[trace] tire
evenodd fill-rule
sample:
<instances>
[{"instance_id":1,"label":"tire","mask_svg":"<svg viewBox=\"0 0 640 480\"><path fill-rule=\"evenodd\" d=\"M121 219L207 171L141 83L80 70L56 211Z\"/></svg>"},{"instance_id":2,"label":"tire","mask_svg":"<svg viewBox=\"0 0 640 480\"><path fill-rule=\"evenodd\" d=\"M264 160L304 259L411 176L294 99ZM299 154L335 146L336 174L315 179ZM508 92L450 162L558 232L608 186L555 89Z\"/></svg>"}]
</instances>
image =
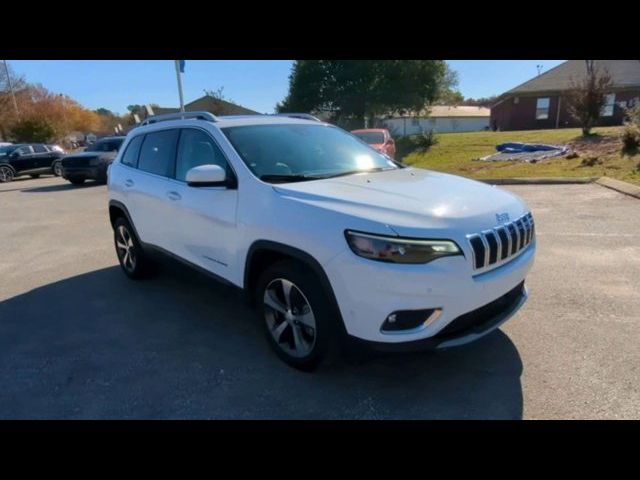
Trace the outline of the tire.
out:
<instances>
[{"instance_id":1,"label":"tire","mask_svg":"<svg viewBox=\"0 0 640 480\"><path fill-rule=\"evenodd\" d=\"M151 270L151 262L145 254L129 222L124 217L119 217L114 224L114 245L119 263L125 274L130 278L136 280L147 277Z\"/></svg>"},{"instance_id":2,"label":"tire","mask_svg":"<svg viewBox=\"0 0 640 480\"><path fill-rule=\"evenodd\" d=\"M84 178L69 178L71 179L67 179L74 185L80 185L84 184L85 180Z\"/></svg>"},{"instance_id":3,"label":"tire","mask_svg":"<svg viewBox=\"0 0 640 480\"><path fill-rule=\"evenodd\" d=\"M63 173L63 168L61 162L57 161L59 162L55 162L52 167L52 171L53 175L57 177L61 177Z\"/></svg>"},{"instance_id":4,"label":"tire","mask_svg":"<svg viewBox=\"0 0 640 480\"><path fill-rule=\"evenodd\" d=\"M40 174L31 174L30 177L34 179L36 179L40 177Z\"/></svg>"},{"instance_id":5,"label":"tire","mask_svg":"<svg viewBox=\"0 0 640 480\"><path fill-rule=\"evenodd\" d=\"M290 366L303 371L313 371L334 352L337 339L335 324L337 316L325 291L312 271L299 262L284 260L276 263L267 268L258 281L256 292L256 304L269 343L279 357Z\"/></svg>"},{"instance_id":6,"label":"tire","mask_svg":"<svg viewBox=\"0 0 640 480\"><path fill-rule=\"evenodd\" d=\"M0 166L0 183L7 183L13 181L15 175L13 169L7 166Z\"/></svg>"}]
</instances>

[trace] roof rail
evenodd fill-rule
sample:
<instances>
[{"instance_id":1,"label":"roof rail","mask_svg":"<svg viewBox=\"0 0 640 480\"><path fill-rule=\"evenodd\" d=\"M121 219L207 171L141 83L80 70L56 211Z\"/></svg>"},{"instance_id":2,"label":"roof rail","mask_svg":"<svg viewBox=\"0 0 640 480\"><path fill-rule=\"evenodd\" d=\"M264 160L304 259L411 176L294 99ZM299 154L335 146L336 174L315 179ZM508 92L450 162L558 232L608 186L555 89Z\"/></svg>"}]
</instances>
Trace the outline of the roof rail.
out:
<instances>
[{"instance_id":1,"label":"roof rail","mask_svg":"<svg viewBox=\"0 0 640 480\"><path fill-rule=\"evenodd\" d=\"M283 113L279 114L274 114L275 116L286 117L304 119L320 122L322 121L318 118L312 115L305 113Z\"/></svg>"},{"instance_id":2,"label":"roof rail","mask_svg":"<svg viewBox=\"0 0 640 480\"><path fill-rule=\"evenodd\" d=\"M196 111L192 112L182 112L166 114L156 115L148 118L141 122L139 126L143 126L165 121L191 119L195 119L213 122L217 122L217 117L209 112L203 111Z\"/></svg>"}]
</instances>

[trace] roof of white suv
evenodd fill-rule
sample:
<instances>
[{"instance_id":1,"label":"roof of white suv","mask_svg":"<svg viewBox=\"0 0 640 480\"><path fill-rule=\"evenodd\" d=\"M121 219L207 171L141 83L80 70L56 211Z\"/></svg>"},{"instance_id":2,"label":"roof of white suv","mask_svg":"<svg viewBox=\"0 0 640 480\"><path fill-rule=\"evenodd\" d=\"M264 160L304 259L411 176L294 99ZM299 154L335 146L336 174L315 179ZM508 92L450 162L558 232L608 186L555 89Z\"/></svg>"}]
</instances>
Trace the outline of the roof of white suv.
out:
<instances>
[{"instance_id":1,"label":"roof of white suv","mask_svg":"<svg viewBox=\"0 0 640 480\"><path fill-rule=\"evenodd\" d=\"M205 122L210 123L219 128L254 125L283 124L287 124L328 125L318 120L304 119L298 116L276 115L244 115L222 116L214 116L207 112L186 112L183 119L180 113L175 114L161 115L150 117L136 128L143 128L163 125L164 126L178 126L184 124L181 122ZM148 128L152 130L155 128Z\"/></svg>"}]
</instances>

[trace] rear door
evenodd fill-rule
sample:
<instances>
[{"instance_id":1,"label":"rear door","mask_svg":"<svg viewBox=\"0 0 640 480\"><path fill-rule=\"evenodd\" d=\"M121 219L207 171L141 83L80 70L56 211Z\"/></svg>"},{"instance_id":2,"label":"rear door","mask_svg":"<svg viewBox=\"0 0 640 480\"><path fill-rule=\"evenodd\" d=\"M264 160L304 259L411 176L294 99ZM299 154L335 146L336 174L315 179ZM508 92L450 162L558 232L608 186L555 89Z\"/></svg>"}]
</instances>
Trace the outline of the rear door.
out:
<instances>
[{"instance_id":1,"label":"rear door","mask_svg":"<svg viewBox=\"0 0 640 480\"><path fill-rule=\"evenodd\" d=\"M51 168L54 154L50 151L42 144L32 144L31 146L34 152L34 169L46 169Z\"/></svg>"},{"instance_id":2,"label":"rear door","mask_svg":"<svg viewBox=\"0 0 640 480\"><path fill-rule=\"evenodd\" d=\"M174 128L147 133L142 141L136 170L130 168L123 180L130 214L142 241L169 250L170 244L168 237L175 226L171 218L167 213L167 205L171 202L170 187L174 170L177 144L179 130Z\"/></svg>"}]
</instances>

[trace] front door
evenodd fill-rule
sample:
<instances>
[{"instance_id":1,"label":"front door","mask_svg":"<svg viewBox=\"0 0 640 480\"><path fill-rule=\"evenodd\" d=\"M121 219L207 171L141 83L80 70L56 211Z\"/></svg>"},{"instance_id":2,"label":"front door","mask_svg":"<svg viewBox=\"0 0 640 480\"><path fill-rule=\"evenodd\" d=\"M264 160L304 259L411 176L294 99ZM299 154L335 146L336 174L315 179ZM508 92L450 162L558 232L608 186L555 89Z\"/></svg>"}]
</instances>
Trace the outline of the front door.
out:
<instances>
[{"instance_id":1,"label":"front door","mask_svg":"<svg viewBox=\"0 0 640 480\"><path fill-rule=\"evenodd\" d=\"M237 265L233 265L237 240L237 231L236 216L238 200L238 188L216 187L193 187L186 184L186 175L189 169L203 165L218 165L227 171L227 178L236 177L220 148L208 132L195 128L184 128L181 132L176 160L175 177L167 192L171 217L178 223L169 238L172 251L186 260L226 279L232 279L233 272L237 270Z\"/></svg>"}]
</instances>

